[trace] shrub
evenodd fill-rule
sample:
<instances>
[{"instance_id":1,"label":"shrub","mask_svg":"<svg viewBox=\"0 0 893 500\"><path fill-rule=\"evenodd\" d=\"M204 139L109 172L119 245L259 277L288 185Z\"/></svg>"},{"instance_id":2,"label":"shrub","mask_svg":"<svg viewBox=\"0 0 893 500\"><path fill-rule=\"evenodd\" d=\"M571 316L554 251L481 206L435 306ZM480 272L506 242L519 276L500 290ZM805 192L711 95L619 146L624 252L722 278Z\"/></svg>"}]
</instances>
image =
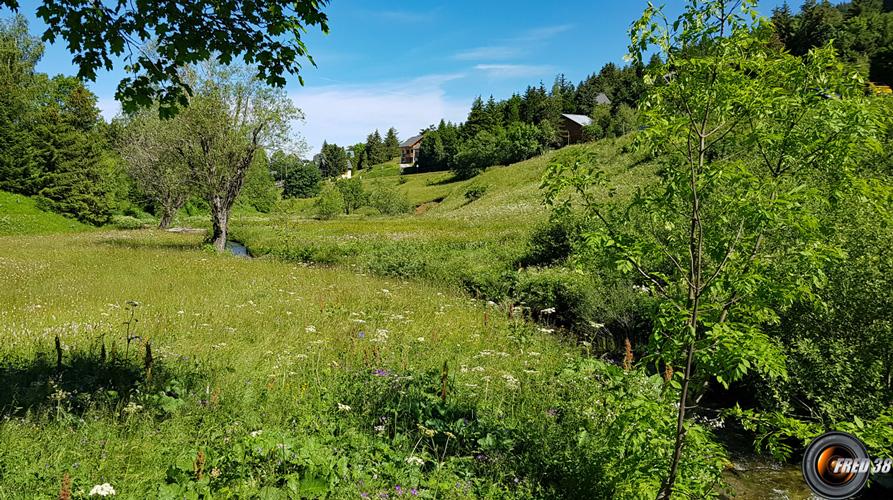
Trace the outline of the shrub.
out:
<instances>
[{"instance_id":1,"label":"shrub","mask_svg":"<svg viewBox=\"0 0 893 500\"><path fill-rule=\"evenodd\" d=\"M143 221L134 217L126 215L116 215L112 216L110 224L113 228L123 230L131 230L142 229L144 225Z\"/></svg>"},{"instance_id":2,"label":"shrub","mask_svg":"<svg viewBox=\"0 0 893 500\"><path fill-rule=\"evenodd\" d=\"M344 212L344 201L341 192L335 187L334 183L326 183L321 192L314 206L317 217L321 219L331 219Z\"/></svg>"},{"instance_id":3,"label":"shrub","mask_svg":"<svg viewBox=\"0 0 893 500\"><path fill-rule=\"evenodd\" d=\"M593 281L586 275L558 268L530 268L518 273L518 280L515 291L515 299L529 307L533 316L561 326L583 326L594 319L592 315L595 308L595 301L593 291Z\"/></svg>"},{"instance_id":4,"label":"shrub","mask_svg":"<svg viewBox=\"0 0 893 500\"><path fill-rule=\"evenodd\" d=\"M521 122L517 122L510 125L506 133L505 142L502 161L507 164L518 162L531 158L543 152L543 133L537 126Z\"/></svg>"},{"instance_id":5,"label":"shrub","mask_svg":"<svg viewBox=\"0 0 893 500\"><path fill-rule=\"evenodd\" d=\"M485 194L487 190L487 186L483 185L472 185L465 191L464 196L469 203L481 198Z\"/></svg>"},{"instance_id":6,"label":"shrub","mask_svg":"<svg viewBox=\"0 0 893 500\"><path fill-rule=\"evenodd\" d=\"M369 194L364 190L361 178L355 177L350 179L337 179L334 184L340 193L343 201L343 208L345 213L349 214L365 204Z\"/></svg>"},{"instance_id":7,"label":"shrub","mask_svg":"<svg viewBox=\"0 0 893 500\"><path fill-rule=\"evenodd\" d=\"M495 135L486 131L482 131L461 145L458 152L453 170L457 178L462 179L470 178L476 175L488 167L500 163L500 139Z\"/></svg>"},{"instance_id":8,"label":"shrub","mask_svg":"<svg viewBox=\"0 0 893 500\"><path fill-rule=\"evenodd\" d=\"M408 199L404 194L394 187L390 186L377 186L369 195L368 202L370 206L376 209L383 215L396 215L406 213L410 211L412 206Z\"/></svg>"},{"instance_id":9,"label":"shrub","mask_svg":"<svg viewBox=\"0 0 893 500\"><path fill-rule=\"evenodd\" d=\"M518 263L523 266L541 266L550 265L568 259L573 252L577 240L583 229L583 223L580 217L571 213L554 213L548 221L537 226L534 230L528 242L528 247Z\"/></svg>"}]
</instances>

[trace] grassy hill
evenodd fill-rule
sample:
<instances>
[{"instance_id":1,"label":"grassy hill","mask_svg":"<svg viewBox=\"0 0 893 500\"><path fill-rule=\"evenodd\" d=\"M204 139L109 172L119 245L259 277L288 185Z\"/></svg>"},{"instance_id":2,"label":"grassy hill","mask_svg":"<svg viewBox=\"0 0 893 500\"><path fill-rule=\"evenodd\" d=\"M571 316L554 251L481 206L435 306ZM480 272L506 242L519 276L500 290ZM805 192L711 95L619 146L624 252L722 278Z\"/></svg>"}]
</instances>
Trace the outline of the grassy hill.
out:
<instances>
[{"instance_id":1,"label":"grassy hill","mask_svg":"<svg viewBox=\"0 0 893 500\"><path fill-rule=\"evenodd\" d=\"M33 199L21 195L0 191L0 236L17 235L44 234L83 230L87 228L84 224L57 214L41 210Z\"/></svg>"},{"instance_id":2,"label":"grassy hill","mask_svg":"<svg viewBox=\"0 0 893 500\"><path fill-rule=\"evenodd\" d=\"M363 273L420 280L465 290L476 296L492 300L525 301L528 305L542 309L558 306L566 323L582 321L578 314L569 312L576 302L590 300L592 293L610 294L611 290L583 291L597 288L586 278L543 259L543 246L551 245L553 226L549 222L549 208L543 205L540 187L544 173L552 161L572 161L576 154L584 154L602 164L613 183L619 186L619 198L650 181L654 166L639 161L636 155L623 152L630 138L567 147L514 165L491 168L471 179L455 180L449 171L401 175L396 165L378 165L360 174L368 189L388 185L404 193L416 208L414 213L401 216L344 216L331 220L317 220L305 215L279 215L233 219L232 237L249 247L253 255L269 255L306 263L346 266ZM469 196L476 189L478 196Z\"/></svg>"}]
</instances>

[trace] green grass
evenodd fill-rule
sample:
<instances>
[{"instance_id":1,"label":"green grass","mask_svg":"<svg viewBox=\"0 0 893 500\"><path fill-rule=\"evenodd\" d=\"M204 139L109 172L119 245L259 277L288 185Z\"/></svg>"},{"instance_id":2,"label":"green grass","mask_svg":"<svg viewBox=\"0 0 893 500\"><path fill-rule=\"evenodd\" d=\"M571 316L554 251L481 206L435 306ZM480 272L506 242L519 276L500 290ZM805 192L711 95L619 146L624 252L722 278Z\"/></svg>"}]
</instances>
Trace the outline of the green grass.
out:
<instances>
[{"instance_id":1,"label":"green grass","mask_svg":"<svg viewBox=\"0 0 893 500\"><path fill-rule=\"evenodd\" d=\"M232 492L257 492L263 484L282 484L267 467L277 459L298 472L299 486L310 488L320 480L336 498L355 497L361 492L393 491L395 482L439 497L522 496L538 487L531 478L512 484L524 468L498 451L507 447L494 442L483 471L465 454L482 453L478 439L544 439L545 427L570 439L563 446L574 447L573 429L563 429L548 413L549 408L566 408L568 425L577 426L585 408L568 397L592 397L596 388L555 385L554 375L582 356L574 347L499 309L435 287L390 279L371 278L343 269L309 268L266 259L245 260L201 250L199 236L147 230L0 238L0 381L5 389L0 399L0 498L56 496L63 473L69 473L79 498L95 484L110 482L124 499L154 497L160 486L179 478L170 495L182 498L182 488L200 488L192 468L200 449L208 461L203 481L230 481ZM132 334L140 337L127 346L124 322L130 320L128 301L136 301ZM144 362L145 341L152 342L153 378L146 381ZM449 403L440 405L443 363L448 365ZM62 370L55 370L54 336L63 345ZM299 453L286 461L282 441ZM413 455L426 461L421 469L405 460ZM420 425L439 431L429 440ZM447 431L461 436L444 446ZM455 417L470 423L457 426ZM381 378L372 370L387 370Z\"/></svg>"},{"instance_id":2,"label":"green grass","mask_svg":"<svg viewBox=\"0 0 893 500\"><path fill-rule=\"evenodd\" d=\"M31 234L47 234L83 230L89 227L77 221L49 212L44 211L37 207L35 200L26 196L0 191L0 236Z\"/></svg>"},{"instance_id":3,"label":"green grass","mask_svg":"<svg viewBox=\"0 0 893 500\"><path fill-rule=\"evenodd\" d=\"M271 254L287 259L311 263L348 266L363 272L405 278L416 278L444 285L479 291L499 281L504 273L511 272L528 250L528 242L533 231L548 219L549 211L542 201L540 185L548 164L557 158L567 158L578 153L590 154L599 160L616 184L622 186L617 196L625 196L648 179L652 171L650 164L638 165L633 155L622 153L623 146L629 143L628 139L573 146L506 167L494 167L471 179L456 181L450 172L441 172L399 175L361 175L369 189L377 185L396 186L417 208L415 214L398 217L364 216L348 216L322 222L293 212L265 217L242 217L233 220L232 236L247 245L255 255ZM472 187L484 187L484 195L477 200L469 200L465 193Z\"/></svg>"}]
</instances>

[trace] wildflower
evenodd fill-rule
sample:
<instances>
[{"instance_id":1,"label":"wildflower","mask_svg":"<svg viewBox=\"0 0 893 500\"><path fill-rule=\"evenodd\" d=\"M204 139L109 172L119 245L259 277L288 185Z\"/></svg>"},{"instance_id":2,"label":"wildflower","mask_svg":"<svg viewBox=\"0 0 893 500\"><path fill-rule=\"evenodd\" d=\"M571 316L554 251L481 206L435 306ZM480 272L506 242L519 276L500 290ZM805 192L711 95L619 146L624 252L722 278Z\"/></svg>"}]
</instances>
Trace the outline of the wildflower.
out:
<instances>
[{"instance_id":1,"label":"wildflower","mask_svg":"<svg viewBox=\"0 0 893 500\"><path fill-rule=\"evenodd\" d=\"M414 488L413 487L410 491L410 494L413 496L418 496L418 490Z\"/></svg>"},{"instance_id":2,"label":"wildflower","mask_svg":"<svg viewBox=\"0 0 893 500\"><path fill-rule=\"evenodd\" d=\"M340 403L338 403L338 410L340 411L347 412L351 411L352 408L350 406Z\"/></svg>"},{"instance_id":3,"label":"wildflower","mask_svg":"<svg viewBox=\"0 0 893 500\"><path fill-rule=\"evenodd\" d=\"M71 500L71 480L70 475L66 472L63 476L60 491L58 496L59 500Z\"/></svg>"},{"instance_id":4,"label":"wildflower","mask_svg":"<svg viewBox=\"0 0 893 500\"><path fill-rule=\"evenodd\" d=\"M256 430L251 432L250 431L250 436L253 437L257 437L262 434L262 430Z\"/></svg>"},{"instance_id":5,"label":"wildflower","mask_svg":"<svg viewBox=\"0 0 893 500\"><path fill-rule=\"evenodd\" d=\"M374 430L379 433L381 433L385 431L385 426L383 425L376 425L378 426L374 426Z\"/></svg>"},{"instance_id":6,"label":"wildflower","mask_svg":"<svg viewBox=\"0 0 893 500\"><path fill-rule=\"evenodd\" d=\"M632 368L632 364L634 360L630 339L626 337L624 345L625 353L623 362L623 366L624 370L628 371Z\"/></svg>"},{"instance_id":7,"label":"wildflower","mask_svg":"<svg viewBox=\"0 0 893 500\"><path fill-rule=\"evenodd\" d=\"M391 373L386 370L382 369L377 369L372 373L376 376L382 377L386 377L390 375L390 374Z\"/></svg>"},{"instance_id":8,"label":"wildflower","mask_svg":"<svg viewBox=\"0 0 893 500\"><path fill-rule=\"evenodd\" d=\"M136 402L131 401L125 406L123 410L124 412L129 414L133 414L143 409L143 406L140 405L135 403Z\"/></svg>"},{"instance_id":9,"label":"wildflower","mask_svg":"<svg viewBox=\"0 0 893 500\"><path fill-rule=\"evenodd\" d=\"M556 312L556 308L554 307L550 307L548 308L543 309L539 312L543 315L550 315L555 313Z\"/></svg>"},{"instance_id":10,"label":"wildflower","mask_svg":"<svg viewBox=\"0 0 893 500\"><path fill-rule=\"evenodd\" d=\"M549 334L554 333L555 330L551 328L539 328L539 330L540 332Z\"/></svg>"},{"instance_id":11,"label":"wildflower","mask_svg":"<svg viewBox=\"0 0 893 500\"><path fill-rule=\"evenodd\" d=\"M313 325L307 325L309 326L305 327L305 331L308 333L316 333L316 327Z\"/></svg>"},{"instance_id":12,"label":"wildflower","mask_svg":"<svg viewBox=\"0 0 893 500\"><path fill-rule=\"evenodd\" d=\"M423 343L425 341L424 337L419 337L415 340L418 342Z\"/></svg>"},{"instance_id":13,"label":"wildflower","mask_svg":"<svg viewBox=\"0 0 893 500\"><path fill-rule=\"evenodd\" d=\"M402 495L403 493L401 486L399 484L395 486L395 490L397 494L398 495Z\"/></svg>"},{"instance_id":14,"label":"wildflower","mask_svg":"<svg viewBox=\"0 0 893 500\"><path fill-rule=\"evenodd\" d=\"M418 457L414 456L410 456L405 459L405 462L410 465L422 466L424 464L424 460Z\"/></svg>"},{"instance_id":15,"label":"wildflower","mask_svg":"<svg viewBox=\"0 0 893 500\"><path fill-rule=\"evenodd\" d=\"M357 335L358 338L363 339L365 338L365 332L363 331L359 331Z\"/></svg>"},{"instance_id":16,"label":"wildflower","mask_svg":"<svg viewBox=\"0 0 893 500\"><path fill-rule=\"evenodd\" d=\"M96 485L89 491L89 496L114 496L116 493L115 489L108 483L104 483L100 485Z\"/></svg>"}]
</instances>

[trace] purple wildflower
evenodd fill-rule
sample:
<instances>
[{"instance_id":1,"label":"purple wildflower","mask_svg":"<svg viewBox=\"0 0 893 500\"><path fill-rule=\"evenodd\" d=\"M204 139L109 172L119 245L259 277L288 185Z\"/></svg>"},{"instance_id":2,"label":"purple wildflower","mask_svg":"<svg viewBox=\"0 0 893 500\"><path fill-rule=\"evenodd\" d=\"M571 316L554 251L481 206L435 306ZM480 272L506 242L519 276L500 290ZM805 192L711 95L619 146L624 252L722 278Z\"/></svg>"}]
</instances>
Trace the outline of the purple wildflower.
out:
<instances>
[{"instance_id":1,"label":"purple wildflower","mask_svg":"<svg viewBox=\"0 0 893 500\"><path fill-rule=\"evenodd\" d=\"M401 486L399 484L395 486L395 490L397 494L398 495L402 495L403 493Z\"/></svg>"},{"instance_id":2,"label":"purple wildflower","mask_svg":"<svg viewBox=\"0 0 893 500\"><path fill-rule=\"evenodd\" d=\"M365 332L363 331L359 331L357 335L359 337L357 338L364 339L365 337Z\"/></svg>"},{"instance_id":3,"label":"purple wildflower","mask_svg":"<svg viewBox=\"0 0 893 500\"><path fill-rule=\"evenodd\" d=\"M391 374L387 370L381 369L377 369L372 373L376 376L383 377L387 377Z\"/></svg>"},{"instance_id":4,"label":"purple wildflower","mask_svg":"<svg viewBox=\"0 0 893 500\"><path fill-rule=\"evenodd\" d=\"M418 490L414 488L413 487L410 491L410 494L413 496L417 496L418 494Z\"/></svg>"}]
</instances>

